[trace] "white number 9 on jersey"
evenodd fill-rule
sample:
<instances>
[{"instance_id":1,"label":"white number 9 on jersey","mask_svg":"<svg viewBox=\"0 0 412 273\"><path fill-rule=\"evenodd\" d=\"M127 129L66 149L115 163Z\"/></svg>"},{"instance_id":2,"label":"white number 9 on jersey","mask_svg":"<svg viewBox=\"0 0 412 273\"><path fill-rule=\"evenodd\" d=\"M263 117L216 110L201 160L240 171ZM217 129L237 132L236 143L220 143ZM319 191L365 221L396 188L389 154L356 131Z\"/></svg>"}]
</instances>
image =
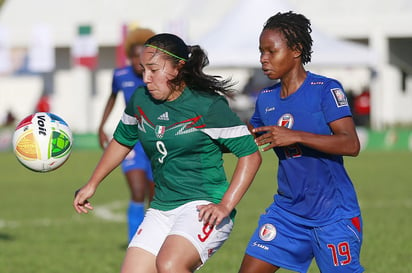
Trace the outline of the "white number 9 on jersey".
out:
<instances>
[{"instance_id":1,"label":"white number 9 on jersey","mask_svg":"<svg viewBox=\"0 0 412 273\"><path fill-rule=\"evenodd\" d=\"M165 162L164 161L164 159L167 155L167 150L164 143L161 141L157 141L156 143L156 147L159 152L162 156L158 158L158 161L161 163Z\"/></svg>"}]
</instances>

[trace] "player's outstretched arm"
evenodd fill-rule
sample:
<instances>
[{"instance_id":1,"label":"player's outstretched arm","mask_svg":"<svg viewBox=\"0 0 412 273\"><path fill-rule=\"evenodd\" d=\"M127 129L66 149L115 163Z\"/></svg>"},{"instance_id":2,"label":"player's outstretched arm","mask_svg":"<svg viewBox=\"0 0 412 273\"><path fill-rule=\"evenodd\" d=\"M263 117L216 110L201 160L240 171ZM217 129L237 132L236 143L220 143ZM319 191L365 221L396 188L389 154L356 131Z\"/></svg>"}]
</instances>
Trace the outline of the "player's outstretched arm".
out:
<instances>
[{"instance_id":1,"label":"player's outstretched arm","mask_svg":"<svg viewBox=\"0 0 412 273\"><path fill-rule=\"evenodd\" d=\"M104 130L104 127L108 118L114 107L116 99L116 94L112 93L109 97L105 107L104 110L100 124L98 129L99 143L101 148L104 149L107 145L109 141L109 140Z\"/></svg>"},{"instance_id":2,"label":"player's outstretched arm","mask_svg":"<svg viewBox=\"0 0 412 273\"><path fill-rule=\"evenodd\" d=\"M112 139L103 154L99 162L93 172L90 179L83 187L76 191L75 196L73 202L74 209L79 213L86 213L93 208L88 200L94 195L96 190L99 185L107 175L111 173L122 161L130 151L132 147L125 146L116 141L117 140Z\"/></svg>"}]
</instances>

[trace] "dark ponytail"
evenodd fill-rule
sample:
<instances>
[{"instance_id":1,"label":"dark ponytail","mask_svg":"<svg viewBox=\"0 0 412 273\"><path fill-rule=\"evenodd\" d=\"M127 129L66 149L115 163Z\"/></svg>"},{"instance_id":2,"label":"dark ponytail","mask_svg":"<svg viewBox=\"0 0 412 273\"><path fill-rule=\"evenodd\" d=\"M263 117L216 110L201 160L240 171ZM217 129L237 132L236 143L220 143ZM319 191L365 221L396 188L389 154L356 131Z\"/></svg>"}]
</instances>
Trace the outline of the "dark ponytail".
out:
<instances>
[{"instance_id":1,"label":"dark ponytail","mask_svg":"<svg viewBox=\"0 0 412 273\"><path fill-rule=\"evenodd\" d=\"M203 49L198 45L189 46L185 44L185 42L176 35L165 33L152 36L145 44L147 46L151 46L166 54L164 55L177 66L183 62L183 64L178 74L170 83L175 86L178 86L184 83L190 88L197 91L212 93L221 93L231 97L234 90L233 88L234 84L230 79L223 79L219 76L208 75L203 72L203 70L209 63L208 57Z\"/></svg>"}]
</instances>

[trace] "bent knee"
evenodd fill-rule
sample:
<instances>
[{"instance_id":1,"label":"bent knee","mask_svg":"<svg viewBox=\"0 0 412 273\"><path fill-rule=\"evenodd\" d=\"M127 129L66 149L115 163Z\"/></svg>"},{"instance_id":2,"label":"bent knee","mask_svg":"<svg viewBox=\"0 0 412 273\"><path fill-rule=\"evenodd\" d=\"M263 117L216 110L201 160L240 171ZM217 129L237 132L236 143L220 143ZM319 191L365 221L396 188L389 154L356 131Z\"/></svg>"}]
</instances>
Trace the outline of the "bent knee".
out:
<instances>
[{"instance_id":1,"label":"bent knee","mask_svg":"<svg viewBox=\"0 0 412 273\"><path fill-rule=\"evenodd\" d=\"M158 256L156 260L156 265L157 273L176 273L174 272L185 273L194 272L197 268L201 266L201 262L200 261L194 264L187 264L183 261L181 260L165 259Z\"/></svg>"}]
</instances>

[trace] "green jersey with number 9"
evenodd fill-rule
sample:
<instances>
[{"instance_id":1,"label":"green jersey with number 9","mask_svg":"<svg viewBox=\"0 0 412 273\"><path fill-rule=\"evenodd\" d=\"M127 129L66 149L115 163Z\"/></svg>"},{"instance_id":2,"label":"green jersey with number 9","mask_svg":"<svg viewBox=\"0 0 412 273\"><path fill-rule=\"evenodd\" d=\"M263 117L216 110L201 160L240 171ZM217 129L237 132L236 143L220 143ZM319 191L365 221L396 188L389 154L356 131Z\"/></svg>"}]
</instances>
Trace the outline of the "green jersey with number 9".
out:
<instances>
[{"instance_id":1,"label":"green jersey with number 9","mask_svg":"<svg viewBox=\"0 0 412 273\"><path fill-rule=\"evenodd\" d=\"M114 139L123 145L132 146L140 140L147 155L151 161L155 186L155 195L150 207L161 210L170 210L192 201L199 200L206 200L217 204L221 200L229 185L223 168L222 147L225 147L237 157L247 156L257 151L257 147L247 127L230 108L225 97L217 94L195 91L185 88L182 94L174 101L158 101L152 98L146 87L140 87L132 96L114 133Z\"/></svg>"}]
</instances>

